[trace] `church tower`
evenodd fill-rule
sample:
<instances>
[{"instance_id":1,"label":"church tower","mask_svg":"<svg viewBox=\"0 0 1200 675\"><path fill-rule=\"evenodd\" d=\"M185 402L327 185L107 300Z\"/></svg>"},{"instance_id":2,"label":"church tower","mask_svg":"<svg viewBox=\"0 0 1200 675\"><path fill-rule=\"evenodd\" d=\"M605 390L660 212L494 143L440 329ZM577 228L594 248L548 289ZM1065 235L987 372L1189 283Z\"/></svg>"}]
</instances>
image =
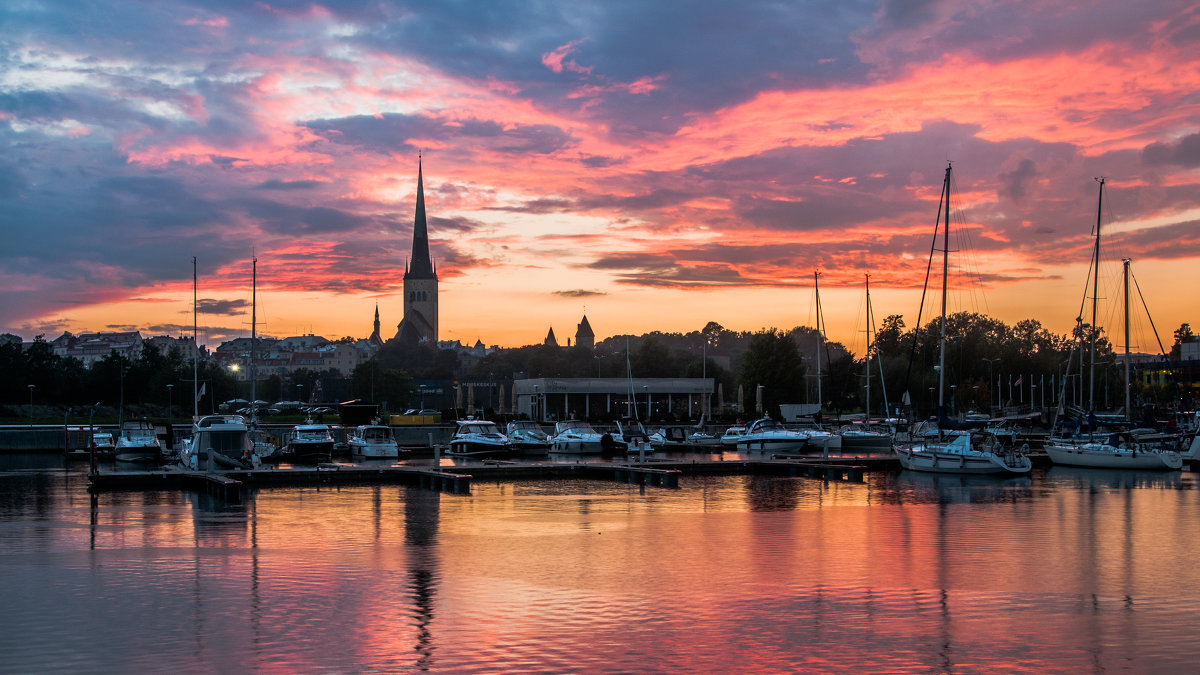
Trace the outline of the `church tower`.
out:
<instances>
[{"instance_id":1,"label":"church tower","mask_svg":"<svg viewBox=\"0 0 1200 675\"><path fill-rule=\"evenodd\" d=\"M438 279L431 261L423 188L423 174L421 160L419 156L417 193L411 256L406 265L403 284L404 302L402 320L398 326L396 339L411 343L424 343L436 349L438 337Z\"/></svg>"},{"instance_id":2,"label":"church tower","mask_svg":"<svg viewBox=\"0 0 1200 675\"><path fill-rule=\"evenodd\" d=\"M584 315L581 322L578 324L575 339L576 346L591 349L595 349L595 336L586 316Z\"/></svg>"}]
</instances>

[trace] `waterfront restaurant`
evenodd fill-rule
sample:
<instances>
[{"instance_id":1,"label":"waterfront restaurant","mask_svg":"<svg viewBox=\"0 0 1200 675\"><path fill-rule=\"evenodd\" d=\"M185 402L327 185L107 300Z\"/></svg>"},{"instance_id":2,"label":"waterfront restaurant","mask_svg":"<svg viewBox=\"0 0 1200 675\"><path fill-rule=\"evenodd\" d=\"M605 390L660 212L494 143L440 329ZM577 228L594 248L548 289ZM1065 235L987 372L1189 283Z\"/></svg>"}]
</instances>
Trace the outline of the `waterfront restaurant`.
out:
<instances>
[{"instance_id":1,"label":"waterfront restaurant","mask_svg":"<svg viewBox=\"0 0 1200 675\"><path fill-rule=\"evenodd\" d=\"M539 422L558 421L574 417L579 419L618 418L657 419L673 413L676 418L693 419L710 413L711 399L714 389L714 378L540 378L514 380L513 395L515 411Z\"/></svg>"}]
</instances>

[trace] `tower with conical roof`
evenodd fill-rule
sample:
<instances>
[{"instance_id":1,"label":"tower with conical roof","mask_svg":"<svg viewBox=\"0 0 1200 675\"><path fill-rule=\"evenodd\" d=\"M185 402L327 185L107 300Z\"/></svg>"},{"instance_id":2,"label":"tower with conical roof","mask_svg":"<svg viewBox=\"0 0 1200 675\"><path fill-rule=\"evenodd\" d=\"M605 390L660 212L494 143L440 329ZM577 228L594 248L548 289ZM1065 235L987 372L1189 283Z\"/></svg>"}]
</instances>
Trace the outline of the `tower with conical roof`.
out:
<instances>
[{"instance_id":1,"label":"tower with conical roof","mask_svg":"<svg viewBox=\"0 0 1200 675\"><path fill-rule=\"evenodd\" d=\"M373 331L368 340L369 343L375 346L381 346L383 343L380 331L380 323L378 302L375 309L374 323L373 326Z\"/></svg>"},{"instance_id":2,"label":"tower with conical roof","mask_svg":"<svg viewBox=\"0 0 1200 675\"><path fill-rule=\"evenodd\" d=\"M577 327L577 331L575 335L575 343L577 347L583 347L589 349L595 349L595 336L585 314Z\"/></svg>"},{"instance_id":3,"label":"tower with conical roof","mask_svg":"<svg viewBox=\"0 0 1200 675\"><path fill-rule=\"evenodd\" d=\"M411 256L406 265L403 284L404 301L403 316L397 330L396 339L408 342L426 343L436 348L438 337L438 279L430 257L428 231L423 190L423 174L422 161L419 155L417 192Z\"/></svg>"}]
</instances>

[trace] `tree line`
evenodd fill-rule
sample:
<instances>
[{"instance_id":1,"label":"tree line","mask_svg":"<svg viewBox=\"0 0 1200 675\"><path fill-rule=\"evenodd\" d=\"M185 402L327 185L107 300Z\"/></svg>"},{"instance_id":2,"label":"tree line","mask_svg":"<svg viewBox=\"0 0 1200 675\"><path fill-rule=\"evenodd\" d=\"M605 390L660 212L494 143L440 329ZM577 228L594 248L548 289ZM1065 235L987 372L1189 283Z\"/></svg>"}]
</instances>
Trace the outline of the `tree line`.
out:
<instances>
[{"instance_id":1,"label":"tree line","mask_svg":"<svg viewBox=\"0 0 1200 675\"><path fill-rule=\"evenodd\" d=\"M865 384L870 376L871 410L895 412L907 399L922 415L931 412L937 399L940 319L909 329L901 315L889 315L876 330L869 355L854 355L841 343L822 340L811 327L734 332L713 321L692 332L613 336L598 342L594 349L537 345L498 350L470 361L453 351L387 342L373 359L358 366L348 377L333 371L296 370L287 376L271 375L257 382L257 396L269 400L308 398L320 382L327 401L351 398L389 402L392 412L413 404L414 379L504 381L525 378L622 378L709 377L724 393L726 403L733 401L740 386L751 404L760 385L767 407L776 413L783 403L820 403L828 415L861 410L867 405ZM1001 405L1056 403L1062 395L1071 404L1095 399L1098 408L1123 404L1123 374L1104 329L1096 329L1096 394L1089 392L1090 350L1077 348L1090 342L1093 327L1081 322L1072 334L1054 334L1032 318L1011 325L979 313L959 312L946 318L945 399L959 411L989 411ZM31 384L35 403L82 408L93 405L164 408L170 399L176 414L191 414L193 367L175 348L164 354L147 343L136 360L112 353L88 368L76 358L56 356L42 335L26 346L13 339L0 345L0 401L10 406L28 403ZM213 361L201 359L197 381L206 391L199 412L209 412L220 401L249 396L249 387ZM1171 404L1180 394L1176 388L1133 384L1138 401ZM1181 344L1196 340L1188 323L1176 330L1172 356L1178 358Z\"/></svg>"}]
</instances>

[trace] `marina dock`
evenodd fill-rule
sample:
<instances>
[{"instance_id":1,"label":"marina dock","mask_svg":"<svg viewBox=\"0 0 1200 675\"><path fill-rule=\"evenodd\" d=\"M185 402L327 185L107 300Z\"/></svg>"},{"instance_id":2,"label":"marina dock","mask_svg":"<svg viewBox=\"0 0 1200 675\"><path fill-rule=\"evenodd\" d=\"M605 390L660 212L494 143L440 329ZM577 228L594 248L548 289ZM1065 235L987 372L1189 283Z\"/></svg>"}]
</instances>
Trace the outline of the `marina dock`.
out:
<instances>
[{"instance_id":1,"label":"marina dock","mask_svg":"<svg viewBox=\"0 0 1200 675\"><path fill-rule=\"evenodd\" d=\"M680 476L688 475L775 475L837 481L862 482L867 472L898 470L900 463L893 457L853 457L849 458L817 458L710 460L655 460L643 462L518 462L482 461L477 464L435 467L424 465L363 465L344 463L321 464L314 467L233 469L218 472L188 471L174 465L143 471L116 471L89 474L92 489L100 491L159 489L185 489L205 492L233 500L243 488L324 485L402 484L454 493L467 494L473 482L560 479L592 479L678 489Z\"/></svg>"}]
</instances>

